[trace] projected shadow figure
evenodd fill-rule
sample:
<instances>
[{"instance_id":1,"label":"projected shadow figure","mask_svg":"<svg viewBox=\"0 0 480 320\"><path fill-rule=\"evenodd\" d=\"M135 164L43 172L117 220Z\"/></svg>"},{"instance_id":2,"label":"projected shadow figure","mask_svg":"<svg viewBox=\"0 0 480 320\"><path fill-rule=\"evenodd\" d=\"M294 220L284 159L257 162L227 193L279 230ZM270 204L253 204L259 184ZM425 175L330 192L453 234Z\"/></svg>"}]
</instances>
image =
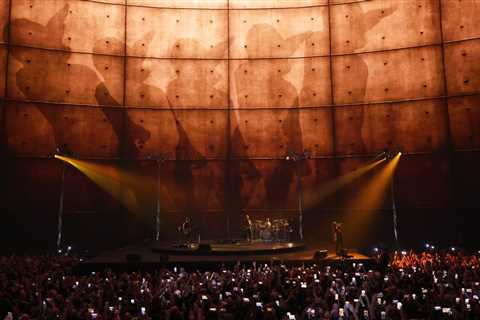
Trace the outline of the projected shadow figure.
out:
<instances>
[{"instance_id":1,"label":"projected shadow figure","mask_svg":"<svg viewBox=\"0 0 480 320\"><path fill-rule=\"evenodd\" d=\"M140 152L144 145L151 138L151 133L144 127L132 121L126 110L122 109L105 107L102 111L111 124L114 131L119 139L121 154L124 157L131 157L135 158ZM96 87L95 94L96 99L99 105L120 107L122 104L115 100L110 93L108 88L114 86L113 81L117 75L109 72L109 69L105 68L105 60L103 56L93 54L92 58L96 69L103 79ZM151 31L134 43L133 47L127 49L142 54L146 53L153 37L153 33ZM145 72L144 78L140 78L140 89L144 91L156 90L155 95L160 100L166 100L165 95L161 89L148 86L145 82L149 73ZM122 41L112 38L107 38L96 41L94 49L95 51L102 46L107 41L112 44L125 45Z\"/></svg>"},{"instance_id":2,"label":"projected shadow figure","mask_svg":"<svg viewBox=\"0 0 480 320\"><path fill-rule=\"evenodd\" d=\"M117 106L121 108L112 108L108 107L102 108L104 114L110 121L115 132L121 135L120 141L120 148L124 157L138 157L145 144L150 138L151 134L149 130L133 121L130 117L127 109L123 108L110 94L108 88L114 87L115 78L119 74L109 72L110 68L106 67L105 62L105 57L100 55L93 55L92 58L96 71L100 74L103 81L98 84L95 91L95 96L100 105ZM146 219L150 219L149 205L152 201L151 186L147 182L148 179L144 179L144 183L133 183L129 181L131 188L131 194L136 197L141 205L138 206L139 211L146 209ZM139 76L135 80L138 84L138 92L147 92L150 96L155 97L155 102L166 103L166 96L161 89L147 84L146 81L151 72L145 68L143 72L135 73L131 76ZM130 47L126 49L136 52L141 56L145 55L153 38L153 31L145 34ZM99 40L95 43L94 50L96 52L107 42L113 46L124 47L124 42L114 38L105 38ZM122 168L128 172L138 172L139 168L138 163L128 161L121 164ZM141 58L140 65L146 60ZM127 86L126 90L130 90Z\"/></svg>"},{"instance_id":3,"label":"projected shadow figure","mask_svg":"<svg viewBox=\"0 0 480 320\"><path fill-rule=\"evenodd\" d=\"M200 56L213 57L222 56L227 49L228 41L223 41L219 43L207 50L197 39L187 39L181 38L177 39L170 50L170 56L174 58L171 61L171 65L175 74L175 78L168 83L167 90L168 102L174 114L176 108L189 108L202 109L212 107L225 107L227 96L226 92L215 88L221 79L215 70L216 66L221 63L221 60L215 60L200 62L198 60L176 59L175 58L183 58L184 53L178 52L178 48L195 48L194 52L200 52Z\"/></svg>"},{"instance_id":4,"label":"projected shadow figure","mask_svg":"<svg viewBox=\"0 0 480 320\"><path fill-rule=\"evenodd\" d=\"M132 72L128 75L127 88L128 92L127 95L137 95L143 98L139 101L134 99L134 105L143 106L143 101L147 101L149 107L155 108L168 106L168 100L165 92L160 88L147 83L151 80L152 72L150 65L150 59L139 57L148 56L148 51L151 43L155 35L155 31L150 31L143 36L143 37L136 41L132 47L128 47L128 51L133 52L139 56L134 58L130 57L127 64L128 65L127 70L132 70L132 66L140 67L141 69L136 72ZM152 78L156 78L154 74Z\"/></svg>"},{"instance_id":5,"label":"projected shadow figure","mask_svg":"<svg viewBox=\"0 0 480 320\"><path fill-rule=\"evenodd\" d=\"M231 145L236 148L234 158L231 162L230 169L227 178L227 183L229 183L231 190L229 200L232 210L239 210L240 212L237 212L238 222L240 222L242 217L239 213L243 210L246 210L249 202L254 192L257 185L261 179L261 173L257 168L252 160L248 158L248 154L246 151L247 145L241 132L238 127L237 117L232 114L231 119L231 126L233 129L231 136ZM240 229L236 231L240 233Z\"/></svg>"},{"instance_id":6,"label":"projected shadow figure","mask_svg":"<svg viewBox=\"0 0 480 320\"><path fill-rule=\"evenodd\" d=\"M234 72L235 87L239 107L247 107L256 108L260 107L272 109L283 108L273 113L281 117L280 131L283 136L278 139L286 142L280 153L303 152L302 134L300 125L298 108L299 102L299 95L294 85L285 78L292 68L287 59L280 59L276 60L263 60L249 61L240 65ZM275 28L267 24L256 24L248 32L246 38L246 49L249 58L255 58L258 52L266 51L281 50L282 56L289 57L301 46L303 42L311 36L310 32L300 34L284 39ZM290 163L280 160L275 164L271 173L263 178L267 204L271 207L286 208L289 191L295 175L295 167ZM232 123L237 150L245 142L237 125L242 120L239 112L235 112L235 119ZM249 95L251 88L255 88L255 95ZM268 42L263 41L268 38ZM273 149L271 152L276 153Z\"/></svg>"},{"instance_id":7,"label":"projected shadow figure","mask_svg":"<svg viewBox=\"0 0 480 320\"><path fill-rule=\"evenodd\" d=\"M182 111L181 108L206 108L214 106L223 106L227 98L227 93L214 87L221 78L211 75L217 62L212 65L201 63L194 61L172 59L171 63L176 77L167 84L167 96L171 113L175 122L178 140L175 150L174 177L181 192L177 194L177 205L180 205L187 216L193 216L201 210L201 204L209 203L212 197L216 197L219 203L223 202L222 195L214 187L214 172L206 172L210 177L204 177L207 160L204 154L197 149L192 141L195 132L188 132L185 128L186 123L182 119L181 115L188 113L192 114L192 111ZM172 57L179 55L176 48L193 48L197 51L202 52L202 56L217 56L227 50L227 41L221 42L210 49L204 48L201 43L194 39L178 39L173 45L170 51Z\"/></svg>"},{"instance_id":8,"label":"projected shadow figure","mask_svg":"<svg viewBox=\"0 0 480 320\"><path fill-rule=\"evenodd\" d=\"M12 56L23 66L16 72L16 84L18 89L28 100L40 100L65 102L67 93L58 82L58 67L68 67L68 72L74 75L85 83L94 85L85 89L87 95L92 95L100 106L104 106L101 110L106 119L110 124L117 138L119 145L119 153L123 156L134 155L139 151L137 146L144 143L150 138L150 133L142 127L130 121L123 108L111 108L122 106L111 94L108 84L114 75L107 72L104 67L104 57L93 54L93 60L96 65L102 65L97 71L83 64L68 63L71 57L70 48L63 43L65 32L65 21L70 7L66 5L53 16L45 26L26 19L16 19L11 22L12 30L17 29L16 34L29 31L38 39L41 44L60 48L66 52L52 54L56 68L40 63L30 63L29 51L21 50L12 50ZM42 114L52 128L56 145L66 147L65 134L68 128L60 122L58 109L37 104L37 108ZM48 92L44 93L45 87L35 85L35 79L40 79L47 84ZM132 133L126 138L124 132L125 127L129 128ZM114 39L109 40L122 44L122 42ZM104 41L98 41L96 45ZM50 58L45 54L46 59ZM49 95L44 97L45 93Z\"/></svg>"},{"instance_id":9,"label":"projected shadow figure","mask_svg":"<svg viewBox=\"0 0 480 320\"><path fill-rule=\"evenodd\" d=\"M69 50L69 47L63 45L63 39L65 26L64 24L68 11L68 5L66 5L53 16L45 26L27 19L13 19L10 24L12 34L20 34L25 33L34 34L38 42L50 44L53 46L58 46L64 50ZM16 72L16 85L18 90L29 100L39 100L38 97L42 95L33 84L32 77L35 76L44 81L48 81L51 71L43 64L31 63L31 58L29 54L23 50L11 50L12 56L21 64L21 68ZM36 104L36 107L47 121L53 130L54 139L57 146L65 147L63 127L57 124L58 111L54 108L48 106ZM53 90L49 93L54 100L61 101L64 99L65 91L55 90L53 85ZM67 65L69 55L60 55L57 64Z\"/></svg>"},{"instance_id":10,"label":"projected shadow figure","mask_svg":"<svg viewBox=\"0 0 480 320\"><path fill-rule=\"evenodd\" d=\"M352 30L355 30L355 41L350 41L350 48L354 51L362 48L367 44L366 33L378 24L380 21L389 16L397 9L397 5L393 4L390 8L377 9L364 12L360 4L350 4L351 12L350 17L351 15ZM368 84L368 78L369 72L367 63L363 59L361 55L353 55L348 58L351 65L351 68L355 70L355 87L352 89L353 93L360 103L365 102L366 91ZM354 142L359 144L358 149L361 153L365 153L366 151L364 140L363 141L362 129L364 125L364 112L365 106L359 106L356 115L358 117L358 121L350 121L351 125L350 129L353 137L358 137L360 141Z\"/></svg>"}]
</instances>

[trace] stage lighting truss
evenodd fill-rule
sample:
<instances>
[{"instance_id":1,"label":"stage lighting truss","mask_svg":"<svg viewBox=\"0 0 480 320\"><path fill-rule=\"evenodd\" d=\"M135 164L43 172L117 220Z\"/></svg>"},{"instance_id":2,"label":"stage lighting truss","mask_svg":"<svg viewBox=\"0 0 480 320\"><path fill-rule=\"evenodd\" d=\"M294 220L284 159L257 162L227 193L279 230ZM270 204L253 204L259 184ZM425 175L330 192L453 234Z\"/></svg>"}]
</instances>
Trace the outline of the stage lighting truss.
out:
<instances>
[{"instance_id":1,"label":"stage lighting truss","mask_svg":"<svg viewBox=\"0 0 480 320\"><path fill-rule=\"evenodd\" d=\"M147 156L148 161L149 160L152 160L157 162L162 163L170 159L171 152L166 152L164 153L160 153L159 155L155 156L151 155Z\"/></svg>"},{"instance_id":2,"label":"stage lighting truss","mask_svg":"<svg viewBox=\"0 0 480 320\"><path fill-rule=\"evenodd\" d=\"M68 148L66 144L62 144L64 145L58 146L57 145L56 150L54 156L58 156L71 157L73 156L73 152Z\"/></svg>"},{"instance_id":3,"label":"stage lighting truss","mask_svg":"<svg viewBox=\"0 0 480 320\"><path fill-rule=\"evenodd\" d=\"M285 160L290 161L296 162L299 161L309 159L311 158L310 153L308 150L304 150L303 153L300 153L290 152L285 156Z\"/></svg>"}]
</instances>

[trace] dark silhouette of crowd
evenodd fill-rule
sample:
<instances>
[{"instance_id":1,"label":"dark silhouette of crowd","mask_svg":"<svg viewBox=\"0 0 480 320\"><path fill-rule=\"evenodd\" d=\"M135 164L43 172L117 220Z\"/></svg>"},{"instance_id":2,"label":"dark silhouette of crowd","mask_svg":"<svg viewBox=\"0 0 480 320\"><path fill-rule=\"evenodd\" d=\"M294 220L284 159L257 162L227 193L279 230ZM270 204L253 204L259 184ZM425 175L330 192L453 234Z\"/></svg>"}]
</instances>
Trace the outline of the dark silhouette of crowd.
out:
<instances>
[{"instance_id":1,"label":"dark silhouette of crowd","mask_svg":"<svg viewBox=\"0 0 480 320\"><path fill-rule=\"evenodd\" d=\"M329 266L312 264L299 266L278 263L262 264L256 263L240 264L227 268L220 266L215 270L207 271L186 270L172 266L160 268L154 272L114 272L107 269L101 272L77 272L78 258L69 256L6 256L0 258L0 319L233 319L471 319L480 319L480 285L479 260L477 256L450 250L446 252L396 252L391 254L387 264L373 263L367 265L347 261Z\"/></svg>"}]
</instances>

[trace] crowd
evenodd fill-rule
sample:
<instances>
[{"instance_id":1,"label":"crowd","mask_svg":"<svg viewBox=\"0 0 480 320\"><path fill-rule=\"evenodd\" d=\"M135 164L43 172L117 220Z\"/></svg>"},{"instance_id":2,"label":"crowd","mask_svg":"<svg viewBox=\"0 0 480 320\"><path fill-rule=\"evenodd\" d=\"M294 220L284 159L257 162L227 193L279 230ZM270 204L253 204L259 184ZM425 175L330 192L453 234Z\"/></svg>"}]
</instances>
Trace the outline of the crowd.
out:
<instances>
[{"instance_id":1,"label":"crowd","mask_svg":"<svg viewBox=\"0 0 480 320\"><path fill-rule=\"evenodd\" d=\"M289 266L281 264L238 264L231 268L220 267L210 271L187 271L177 267L161 268L155 272L114 272L107 270L82 274L75 272L77 258L66 256L0 257L0 319L199 319L417 319L480 319L480 285L479 260L477 256L451 252L395 252L387 261L385 266L380 263L367 266L360 263L347 262L333 266Z\"/></svg>"}]
</instances>

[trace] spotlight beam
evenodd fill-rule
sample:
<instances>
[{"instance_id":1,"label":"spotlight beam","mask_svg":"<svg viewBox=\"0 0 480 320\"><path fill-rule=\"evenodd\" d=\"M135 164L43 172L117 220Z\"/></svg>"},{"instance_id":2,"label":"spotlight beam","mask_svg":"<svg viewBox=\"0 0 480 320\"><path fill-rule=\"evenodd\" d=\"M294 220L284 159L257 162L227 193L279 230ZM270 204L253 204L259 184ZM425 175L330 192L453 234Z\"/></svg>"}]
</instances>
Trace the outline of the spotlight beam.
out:
<instances>
[{"instance_id":1,"label":"spotlight beam","mask_svg":"<svg viewBox=\"0 0 480 320\"><path fill-rule=\"evenodd\" d=\"M400 159L401 153L397 153L391 160L388 160L378 173L368 181L366 185L354 200L351 207L362 209L364 210L364 214L353 213L353 211L348 215L346 220L357 229L361 229L367 232L367 227L371 219L371 211L378 209L386 193L391 187L396 168ZM396 208L394 205L394 197L392 197L392 207L394 222L395 234L397 229L397 221ZM396 235L398 238L398 233Z\"/></svg>"},{"instance_id":2,"label":"spotlight beam","mask_svg":"<svg viewBox=\"0 0 480 320\"><path fill-rule=\"evenodd\" d=\"M138 201L136 193L134 189L141 189L142 187L141 180L126 172L121 171L117 168L106 165L72 158L57 154L54 157L70 164L83 173L91 180L112 196L123 204L130 211L135 213L139 212L140 207Z\"/></svg>"},{"instance_id":3,"label":"spotlight beam","mask_svg":"<svg viewBox=\"0 0 480 320\"><path fill-rule=\"evenodd\" d=\"M336 192L341 189L348 184L352 182L365 174L386 160L383 158L363 166L355 170L338 177L325 183L317 189L313 190L310 190L310 202L306 205L310 208L317 205Z\"/></svg>"}]
</instances>

